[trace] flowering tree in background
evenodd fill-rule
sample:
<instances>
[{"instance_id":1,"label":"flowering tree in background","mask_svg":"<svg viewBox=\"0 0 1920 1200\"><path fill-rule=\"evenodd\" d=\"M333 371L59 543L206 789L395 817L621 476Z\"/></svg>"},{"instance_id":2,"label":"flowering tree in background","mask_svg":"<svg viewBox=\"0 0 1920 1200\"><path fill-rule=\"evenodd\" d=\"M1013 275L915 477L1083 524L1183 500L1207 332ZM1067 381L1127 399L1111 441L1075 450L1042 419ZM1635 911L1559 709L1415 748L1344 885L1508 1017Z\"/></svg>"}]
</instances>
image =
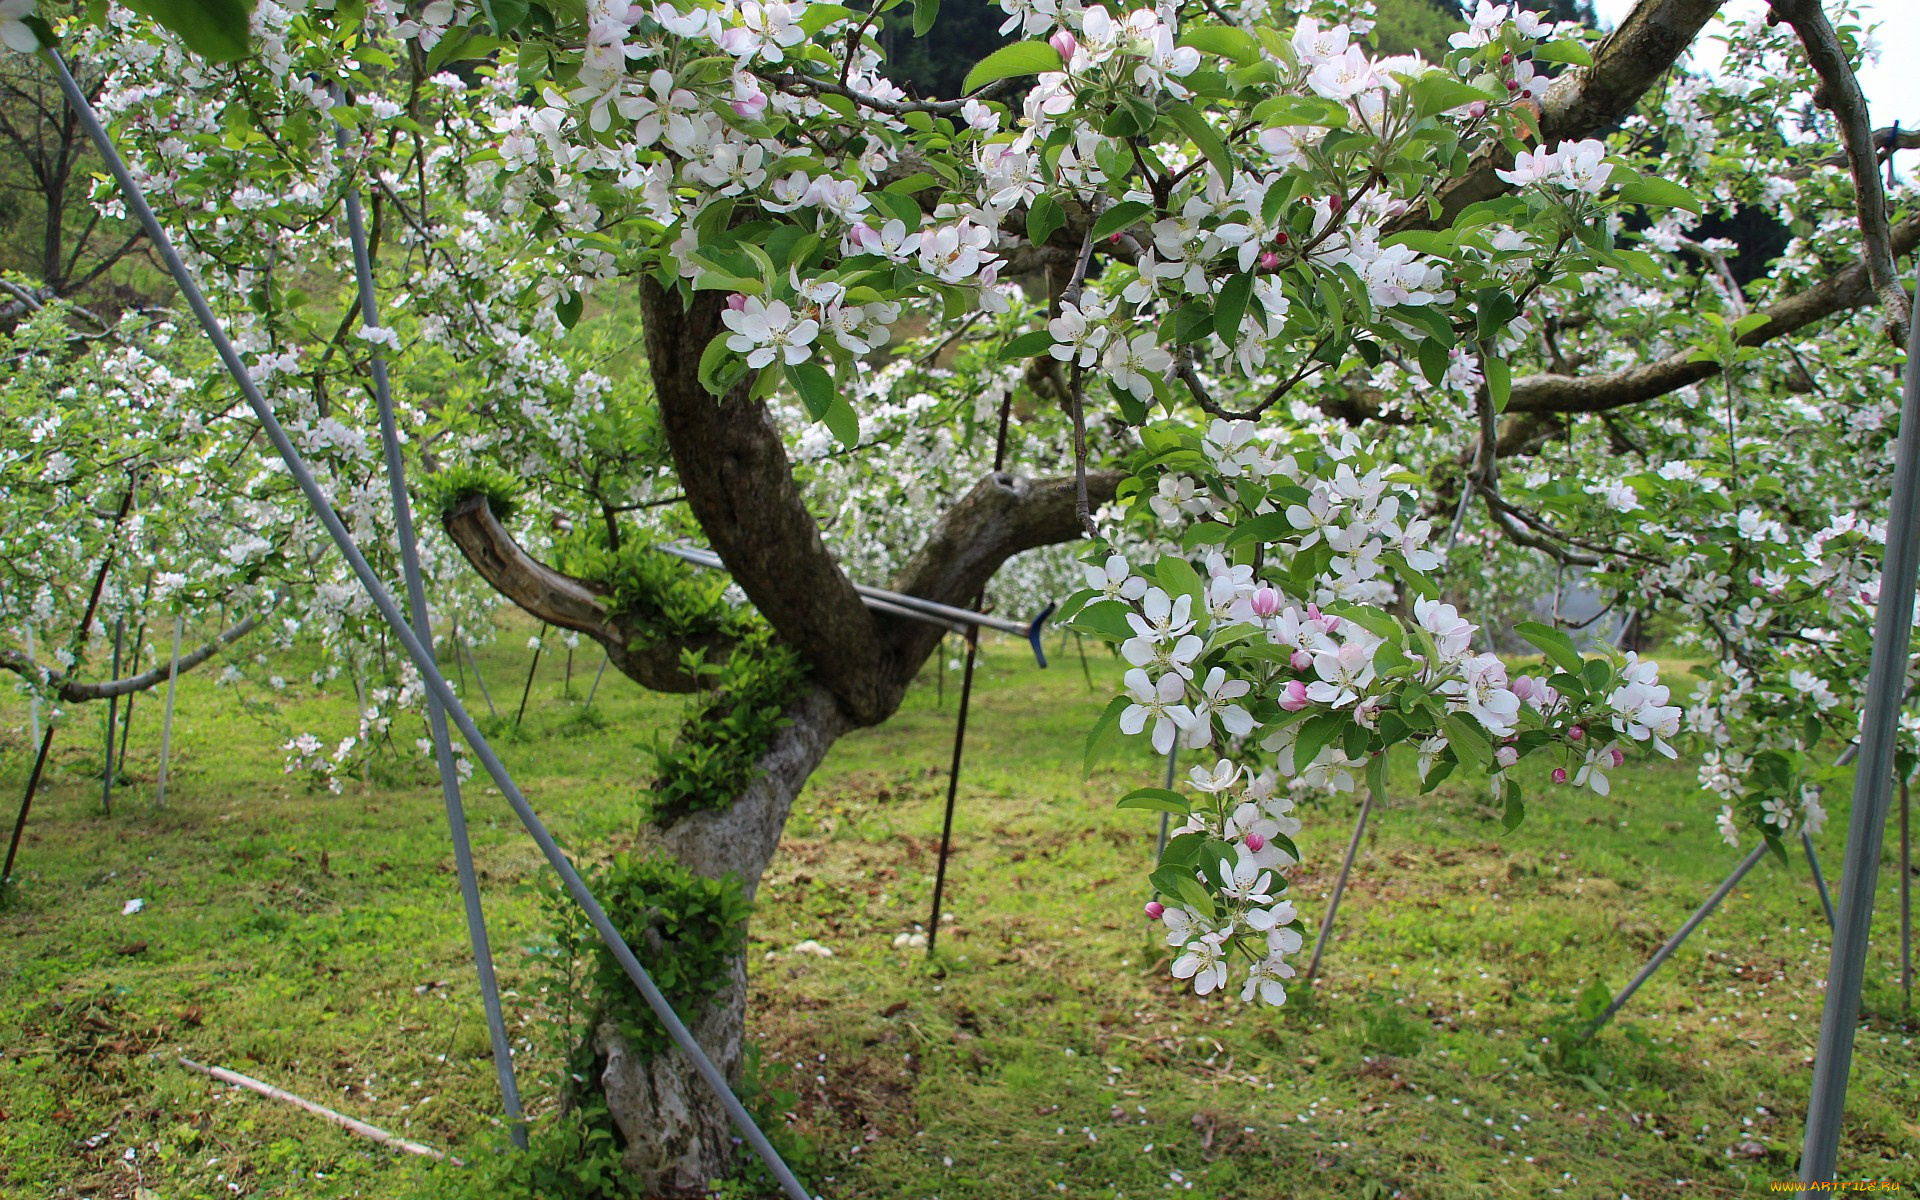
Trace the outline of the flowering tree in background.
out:
<instances>
[{"instance_id":1,"label":"flowering tree in background","mask_svg":"<svg viewBox=\"0 0 1920 1200\"><path fill-rule=\"evenodd\" d=\"M1406 746L1429 785L1462 766L1487 772L1517 822L1520 757L1546 755L1554 783L1608 791L1608 774L1634 748L1670 752L1682 716L1647 661L1582 655L1552 623L1522 628L1546 661L1513 676L1447 597L1511 598L1552 563L1718 651L1689 723L1715 745L1707 782L1768 838L1809 813L1810 753L1824 731L1846 734L1875 594L1876 535L1839 467L1888 470L1891 376L1884 332L1908 319L1891 267L1920 227L1890 222L1850 64L1854 38L1804 3L1776 5L1788 23L1744 41L1723 81L1679 78L1641 104L1718 7L1706 0L1645 0L1608 39L1485 3L1436 60L1370 53L1364 5L1248 3L1130 9L1006 0L1008 44L974 67L960 99L915 99L884 76L872 12L830 3L435 4L417 8L259 4L248 23L190 23L187 49L120 9L62 26L74 56L113 63L100 99L273 398L326 469L360 536L384 542L361 363L370 344L396 357L407 433L450 541L492 589L539 618L603 644L617 668L648 687L700 690L678 748L661 765L648 844L750 899L800 788L838 735L889 718L941 635L862 608L849 575L963 606L1023 551L1093 537L1089 584L1070 604L1078 627L1114 640L1131 671L1098 730L1209 752L1188 793L1139 791L1122 802L1184 816L1153 879L1180 978L1279 1004L1299 932L1279 871L1294 860L1293 786L1381 787L1390 752ZM685 1063L610 1020L593 1033L590 1070L644 1187L696 1189L732 1155L725 1118ZM342 307L338 195L349 183L369 193L391 315L376 329ZM1695 225L1708 206L1785 212L1795 239L1748 298L1723 245ZM717 1062L738 1068L745 966L734 952L692 1022ZM696 533L721 554L748 608L650 550L658 539ZM235 470L287 504L239 418L219 412ZM327 558L300 551L314 602L354 611ZM1831 336L1774 355L1761 348L1824 321ZM7 8L6 36L54 31ZM286 507L258 521L293 539ZM1816 72L1833 114L1810 105Z\"/></svg>"}]
</instances>

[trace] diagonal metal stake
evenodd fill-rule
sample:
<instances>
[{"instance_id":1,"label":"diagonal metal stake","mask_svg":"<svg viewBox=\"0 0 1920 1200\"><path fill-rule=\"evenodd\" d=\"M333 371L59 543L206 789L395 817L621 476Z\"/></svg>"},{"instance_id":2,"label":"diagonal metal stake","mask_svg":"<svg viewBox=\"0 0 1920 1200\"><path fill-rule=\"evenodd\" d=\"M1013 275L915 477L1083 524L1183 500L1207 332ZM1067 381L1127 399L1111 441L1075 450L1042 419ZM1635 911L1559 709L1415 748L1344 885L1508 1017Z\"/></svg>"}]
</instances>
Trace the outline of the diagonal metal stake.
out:
<instances>
[{"instance_id":1,"label":"diagonal metal stake","mask_svg":"<svg viewBox=\"0 0 1920 1200\"><path fill-rule=\"evenodd\" d=\"M425 686L441 704L574 899L677 1046L714 1093L739 1132L792 1200L813 1200L749 1114L653 980L530 804L440 672L430 648L415 634L384 584L372 569L258 387L115 147L57 49L44 49L68 105L87 132L125 199L267 436L340 553L421 674Z\"/></svg>"},{"instance_id":2,"label":"diagonal metal stake","mask_svg":"<svg viewBox=\"0 0 1920 1200\"><path fill-rule=\"evenodd\" d=\"M515 1147L527 1149L528 1139L483 908L445 712L431 691L427 697L428 715L469 937L509 1133ZM414 632L422 644L431 647L432 635L415 529L412 518L386 360L378 342L370 343L370 359L393 516ZM349 186L344 200L353 252L361 323L377 328L379 320L371 253L359 190ZM335 123L336 147L346 148L345 130ZM344 102L336 86L335 102Z\"/></svg>"},{"instance_id":3,"label":"diagonal metal stake","mask_svg":"<svg viewBox=\"0 0 1920 1200\"><path fill-rule=\"evenodd\" d=\"M1367 794L1360 809L1330 900L1329 906L1323 919L1303 982L1310 983L1315 979L1325 948L1330 938L1344 890L1350 876L1372 807L1378 796L1370 784Z\"/></svg>"},{"instance_id":4,"label":"diagonal metal stake","mask_svg":"<svg viewBox=\"0 0 1920 1200\"><path fill-rule=\"evenodd\" d=\"M1801 1162L1802 1184L1833 1182L1846 1099L1882 845L1891 797L1898 718L1910 655L1912 613L1920 567L1920 434L1920 322L1911 320L1886 545L1862 723L1859 756L1829 969Z\"/></svg>"}]
</instances>

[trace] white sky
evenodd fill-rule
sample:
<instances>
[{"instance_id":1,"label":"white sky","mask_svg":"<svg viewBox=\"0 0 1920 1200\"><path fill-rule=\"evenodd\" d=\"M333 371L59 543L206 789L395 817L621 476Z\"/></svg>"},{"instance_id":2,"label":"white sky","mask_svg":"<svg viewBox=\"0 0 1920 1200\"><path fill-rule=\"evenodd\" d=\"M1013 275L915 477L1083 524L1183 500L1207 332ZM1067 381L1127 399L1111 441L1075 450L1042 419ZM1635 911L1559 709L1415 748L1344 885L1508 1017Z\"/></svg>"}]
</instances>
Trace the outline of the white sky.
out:
<instances>
[{"instance_id":1,"label":"white sky","mask_svg":"<svg viewBox=\"0 0 1920 1200\"><path fill-rule=\"evenodd\" d=\"M1869 105L1870 118L1875 129L1885 127L1898 120L1903 128L1920 128L1920 0L1854 0L1864 26L1877 27L1879 61L1865 66L1859 77ZM1723 56L1723 45L1713 40L1716 35L1724 37L1728 29L1722 20L1711 21L1690 52L1692 64L1711 72ZM1604 28L1613 28L1634 5L1634 0L1595 0L1594 7ZM1766 11L1766 0L1728 0L1722 11L1738 19ZM1901 174L1910 176L1920 164L1920 151L1907 151L1898 156Z\"/></svg>"}]
</instances>

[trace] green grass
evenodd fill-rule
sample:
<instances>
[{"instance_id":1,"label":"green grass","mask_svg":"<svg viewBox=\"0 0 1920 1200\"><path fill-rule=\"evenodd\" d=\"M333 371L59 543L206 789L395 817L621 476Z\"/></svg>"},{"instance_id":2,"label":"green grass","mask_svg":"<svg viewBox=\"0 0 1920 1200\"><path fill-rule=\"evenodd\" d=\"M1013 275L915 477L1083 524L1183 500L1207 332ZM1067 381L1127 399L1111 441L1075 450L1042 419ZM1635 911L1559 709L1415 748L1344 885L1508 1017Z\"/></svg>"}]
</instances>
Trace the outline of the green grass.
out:
<instances>
[{"instance_id":1,"label":"green grass","mask_svg":"<svg viewBox=\"0 0 1920 1200\"><path fill-rule=\"evenodd\" d=\"M1112 810L1112 800L1159 769L1141 752L1079 777L1080 741L1108 692L1089 692L1073 654L1043 674L1007 642L991 644L977 690L937 967L891 941L927 918L957 687L940 699L931 672L893 723L844 739L798 804L753 925L751 1030L774 1086L791 1096L776 1118L815 1147L813 1185L829 1197L1418 1197L1759 1195L1794 1173L1829 942L1804 864L1763 863L1593 1048L1562 1054L1556 1038L1595 979L1618 987L1733 864L1686 764L1631 766L1610 797L1532 786L1527 824L1505 837L1476 784L1458 783L1378 810L1317 989L1276 1012L1196 999L1173 986L1139 911L1156 818ZM392 767L336 798L283 776L278 738L202 674L183 685L167 808L150 806L159 728L157 696L139 701L129 773L110 818L99 813L99 707L64 730L23 851L20 887L0 916L0 1196L409 1196L433 1173L289 1108L224 1088L176 1066L176 1055L227 1066L465 1157L491 1152L496 1099L437 787L425 761ZM599 656L580 653L569 703L553 656L544 660L522 731L500 730L502 756L577 860L604 860L634 836L647 742L670 729L679 704L608 676L591 720L578 705ZM1920 1184L1920 1053L1899 990L1892 858L1887 860L1840 1175ZM468 794L481 876L530 1111L553 1111L554 1049L544 1036L542 862L498 795L480 782ZM1293 895L1316 921L1351 825L1352 802L1312 807ZM0 810L9 817L28 768L23 706L0 703ZM294 727L346 733L350 688L276 693ZM528 659L518 630L481 658L508 725ZM1836 876L1847 806L1834 788L1835 825L1819 840ZM831 960L792 954L804 938L833 948ZM1103 689L1118 675L1101 656L1093 671Z\"/></svg>"}]
</instances>

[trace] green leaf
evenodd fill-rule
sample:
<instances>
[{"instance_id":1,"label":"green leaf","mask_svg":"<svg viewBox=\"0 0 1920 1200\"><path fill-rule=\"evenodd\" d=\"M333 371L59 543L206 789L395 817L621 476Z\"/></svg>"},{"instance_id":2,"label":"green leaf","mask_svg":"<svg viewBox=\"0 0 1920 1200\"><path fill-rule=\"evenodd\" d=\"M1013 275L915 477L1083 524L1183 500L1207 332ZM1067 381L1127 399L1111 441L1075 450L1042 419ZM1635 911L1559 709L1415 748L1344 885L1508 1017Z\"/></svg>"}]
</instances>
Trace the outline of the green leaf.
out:
<instances>
[{"instance_id":1,"label":"green leaf","mask_svg":"<svg viewBox=\"0 0 1920 1200\"><path fill-rule=\"evenodd\" d=\"M1325 712L1312 717L1302 725L1294 744L1294 767L1296 773L1304 771L1311 762L1351 724L1351 718L1348 714L1339 712Z\"/></svg>"},{"instance_id":2,"label":"green leaf","mask_svg":"<svg viewBox=\"0 0 1920 1200\"><path fill-rule=\"evenodd\" d=\"M1123 641L1134 636L1132 628L1126 620L1126 614L1132 610L1125 604L1117 600L1103 600L1088 605L1070 622L1070 627L1084 632L1091 633L1107 641Z\"/></svg>"},{"instance_id":3,"label":"green leaf","mask_svg":"<svg viewBox=\"0 0 1920 1200\"><path fill-rule=\"evenodd\" d=\"M1450 356L1447 348L1436 341L1428 339L1421 342L1418 349L1418 355L1423 375L1432 386L1440 387L1450 366Z\"/></svg>"},{"instance_id":4,"label":"green leaf","mask_svg":"<svg viewBox=\"0 0 1920 1200\"><path fill-rule=\"evenodd\" d=\"M851 449L860 443L860 427L857 413L846 396L836 392L832 402L821 419L842 445Z\"/></svg>"},{"instance_id":5,"label":"green leaf","mask_svg":"<svg viewBox=\"0 0 1920 1200\"><path fill-rule=\"evenodd\" d=\"M726 344L730 334L724 331L710 341L703 352L698 370L700 384L712 395L722 396L743 379L751 370L742 359L731 351Z\"/></svg>"},{"instance_id":6,"label":"green leaf","mask_svg":"<svg viewBox=\"0 0 1920 1200\"><path fill-rule=\"evenodd\" d=\"M1238 344L1240 326L1253 292L1254 279L1250 273L1240 273L1229 278L1222 286L1217 298L1215 314L1215 330L1219 337L1230 347Z\"/></svg>"},{"instance_id":7,"label":"green leaf","mask_svg":"<svg viewBox=\"0 0 1920 1200\"><path fill-rule=\"evenodd\" d=\"M1532 57L1537 61L1563 63L1581 67L1590 67L1593 63L1593 56L1583 42L1572 40L1548 42L1537 46L1532 50Z\"/></svg>"},{"instance_id":8,"label":"green leaf","mask_svg":"<svg viewBox=\"0 0 1920 1200\"><path fill-rule=\"evenodd\" d=\"M557 317L564 328L570 330L576 326L582 314L583 308L583 297L577 292L571 292L556 304L555 311Z\"/></svg>"},{"instance_id":9,"label":"green leaf","mask_svg":"<svg viewBox=\"0 0 1920 1200\"><path fill-rule=\"evenodd\" d=\"M178 36L190 51L210 61L223 62L241 59L249 53L250 19L253 7L249 0L130 0L130 7L155 21Z\"/></svg>"},{"instance_id":10,"label":"green leaf","mask_svg":"<svg viewBox=\"0 0 1920 1200\"><path fill-rule=\"evenodd\" d=\"M1505 804L1502 823L1504 832L1511 833L1523 823L1525 816L1525 807L1520 786L1510 778L1506 778L1503 787Z\"/></svg>"},{"instance_id":11,"label":"green leaf","mask_svg":"<svg viewBox=\"0 0 1920 1200\"><path fill-rule=\"evenodd\" d=\"M1083 753L1084 773L1090 776L1097 761L1119 738L1118 722L1121 714L1131 702L1127 695L1113 697L1089 731L1085 740Z\"/></svg>"},{"instance_id":12,"label":"green leaf","mask_svg":"<svg viewBox=\"0 0 1920 1200\"><path fill-rule=\"evenodd\" d=\"M1063 70L1065 64L1059 52L1045 41L1033 40L1015 43L1001 48L976 64L966 77L962 89L963 94L969 94L990 83L1003 79Z\"/></svg>"},{"instance_id":13,"label":"green leaf","mask_svg":"<svg viewBox=\"0 0 1920 1200\"><path fill-rule=\"evenodd\" d=\"M1434 70L1422 75L1407 88L1416 116L1423 118L1478 102L1496 104L1504 99Z\"/></svg>"},{"instance_id":14,"label":"green leaf","mask_svg":"<svg viewBox=\"0 0 1920 1200\"><path fill-rule=\"evenodd\" d=\"M1511 390L1511 368L1507 361L1499 357L1485 356L1482 361L1483 370L1489 390L1489 395L1496 413L1503 412L1508 402Z\"/></svg>"},{"instance_id":15,"label":"green leaf","mask_svg":"<svg viewBox=\"0 0 1920 1200\"><path fill-rule=\"evenodd\" d=\"M1004 362L1034 358L1046 354L1055 341L1050 332L1043 329L1029 332L1013 339L1000 349L997 357L999 361Z\"/></svg>"},{"instance_id":16,"label":"green leaf","mask_svg":"<svg viewBox=\"0 0 1920 1200\"><path fill-rule=\"evenodd\" d=\"M1054 232L1064 226L1066 218L1063 208L1050 193L1042 192L1031 201L1026 220L1026 227L1029 240L1036 247L1045 244Z\"/></svg>"},{"instance_id":17,"label":"green leaf","mask_svg":"<svg viewBox=\"0 0 1920 1200\"><path fill-rule=\"evenodd\" d=\"M483 9L498 34L505 36L521 26L526 20L531 10L529 0L481 0Z\"/></svg>"},{"instance_id":18,"label":"green leaf","mask_svg":"<svg viewBox=\"0 0 1920 1200\"><path fill-rule=\"evenodd\" d=\"M844 5L825 3L808 5L797 23L802 30L810 36L818 33L834 22L853 17L853 11Z\"/></svg>"},{"instance_id":19,"label":"green leaf","mask_svg":"<svg viewBox=\"0 0 1920 1200\"><path fill-rule=\"evenodd\" d=\"M1344 127L1347 117L1346 106L1314 96L1279 96L1263 101L1254 109L1253 117L1264 126L1301 126Z\"/></svg>"},{"instance_id":20,"label":"green leaf","mask_svg":"<svg viewBox=\"0 0 1920 1200\"><path fill-rule=\"evenodd\" d=\"M1178 44L1230 59L1238 63L1247 64L1260 62L1260 44L1251 36L1239 30L1223 26L1197 26L1188 29L1181 37Z\"/></svg>"},{"instance_id":21,"label":"green leaf","mask_svg":"<svg viewBox=\"0 0 1920 1200\"><path fill-rule=\"evenodd\" d=\"M1581 674L1583 667L1583 659L1574 646L1570 638L1562 631L1538 622L1524 622L1514 626L1514 632L1541 651L1546 658L1562 670L1570 674Z\"/></svg>"},{"instance_id":22,"label":"green leaf","mask_svg":"<svg viewBox=\"0 0 1920 1200\"><path fill-rule=\"evenodd\" d=\"M1172 597L1176 598L1184 593L1192 599L1192 615L1198 619L1205 611L1205 586L1196 571L1186 559L1173 555L1163 555L1158 561L1154 569L1154 575L1159 585Z\"/></svg>"},{"instance_id":23,"label":"green leaf","mask_svg":"<svg viewBox=\"0 0 1920 1200\"><path fill-rule=\"evenodd\" d=\"M1676 207L1698 214L1704 213L1702 201L1690 190L1665 178L1638 177L1628 181L1619 188L1618 195L1623 201L1654 207Z\"/></svg>"},{"instance_id":24,"label":"green leaf","mask_svg":"<svg viewBox=\"0 0 1920 1200\"><path fill-rule=\"evenodd\" d=\"M1369 758L1365 771L1365 777L1372 795L1377 801L1384 802L1387 794L1387 773L1388 759L1386 751L1382 750Z\"/></svg>"},{"instance_id":25,"label":"green leaf","mask_svg":"<svg viewBox=\"0 0 1920 1200\"><path fill-rule=\"evenodd\" d=\"M815 420L824 420L836 400L836 391L831 377L825 369L811 362L798 363L785 366L786 377L802 400L810 416Z\"/></svg>"},{"instance_id":26,"label":"green leaf","mask_svg":"<svg viewBox=\"0 0 1920 1200\"><path fill-rule=\"evenodd\" d=\"M1179 897L1186 906L1208 917L1213 916L1217 910L1215 901L1211 893L1191 873L1182 875L1178 881L1177 891Z\"/></svg>"},{"instance_id":27,"label":"green leaf","mask_svg":"<svg viewBox=\"0 0 1920 1200\"><path fill-rule=\"evenodd\" d=\"M1294 531L1283 510L1258 515L1234 527L1224 544L1225 548L1231 549L1249 542L1272 543Z\"/></svg>"},{"instance_id":28,"label":"green leaf","mask_svg":"<svg viewBox=\"0 0 1920 1200\"><path fill-rule=\"evenodd\" d=\"M1165 812L1183 816L1190 815L1191 809L1188 800L1177 792L1155 787L1145 787L1132 790L1116 803L1116 809L1130 809Z\"/></svg>"},{"instance_id":29,"label":"green leaf","mask_svg":"<svg viewBox=\"0 0 1920 1200\"><path fill-rule=\"evenodd\" d=\"M1126 229L1152 213L1152 205L1137 201L1124 201L1104 210L1094 224L1091 236L1096 241L1113 235Z\"/></svg>"},{"instance_id":30,"label":"green leaf","mask_svg":"<svg viewBox=\"0 0 1920 1200\"><path fill-rule=\"evenodd\" d=\"M1177 101L1168 105L1167 114L1188 138L1193 141L1222 177L1223 183L1231 184L1233 173L1233 160L1225 142L1217 131L1208 124L1200 110L1185 102Z\"/></svg>"},{"instance_id":31,"label":"green leaf","mask_svg":"<svg viewBox=\"0 0 1920 1200\"><path fill-rule=\"evenodd\" d=\"M914 6L912 22L912 31L915 38L925 37L932 27L940 11L940 0L914 0Z\"/></svg>"},{"instance_id":32,"label":"green leaf","mask_svg":"<svg viewBox=\"0 0 1920 1200\"><path fill-rule=\"evenodd\" d=\"M1454 749L1457 758L1483 764L1490 760L1492 752L1491 741L1481 726L1474 720L1459 713L1449 713L1442 719L1447 740Z\"/></svg>"}]
</instances>

